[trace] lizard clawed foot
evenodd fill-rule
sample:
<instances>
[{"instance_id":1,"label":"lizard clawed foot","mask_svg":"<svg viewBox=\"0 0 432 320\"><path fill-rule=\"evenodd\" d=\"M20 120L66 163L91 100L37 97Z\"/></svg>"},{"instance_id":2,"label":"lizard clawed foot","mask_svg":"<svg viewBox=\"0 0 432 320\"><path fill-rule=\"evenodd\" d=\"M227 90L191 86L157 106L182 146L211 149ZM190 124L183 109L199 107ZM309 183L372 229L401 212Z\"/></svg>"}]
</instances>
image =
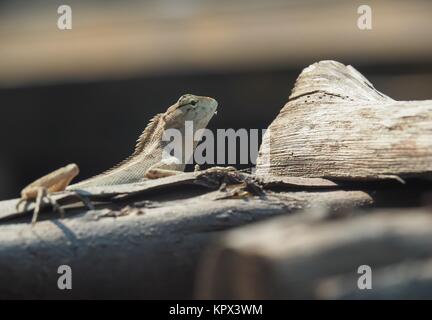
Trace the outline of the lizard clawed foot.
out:
<instances>
[{"instance_id":1,"label":"lizard clawed foot","mask_svg":"<svg viewBox=\"0 0 432 320\"><path fill-rule=\"evenodd\" d=\"M40 211L43 204L43 200L46 199L49 204L51 204L54 210L60 213L61 217L63 218L65 214L63 208L59 205L55 199L51 197L50 193L55 192L64 191L74 177L79 173L79 167L73 163L56 170L40 178L26 186L21 192L21 199L16 206L17 210L19 210L19 206L22 202L26 202L26 205L23 211L26 211L27 205L30 201L35 200L35 205L32 220L32 226L36 223ZM80 195L78 197L86 204Z\"/></svg>"},{"instance_id":2,"label":"lizard clawed foot","mask_svg":"<svg viewBox=\"0 0 432 320\"><path fill-rule=\"evenodd\" d=\"M64 209L60 206L56 200L49 195L47 189L42 187L38 188L34 206L32 219L31 221L32 227L36 224L39 214L43 206L43 200L46 199L48 203L52 206L54 211L59 212L61 218L65 218L65 213ZM21 203L25 202L26 204L23 210L24 212L27 207L30 202L32 201L26 198L22 198L17 204L16 207L18 210Z\"/></svg>"},{"instance_id":3,"label":"lizard clawed foot","mask_svg":"<svg viewBox=\"0 0 432 320\"><path fill-rule=\"evenodd\" d=\"M18 212L23 212L27 211L27 207L29 206L32 201L29 200L25 198L21 198L17 203L15 207ZM20 209L20 206L23 202L24 203L24 207L21 211Z\"/></svg>"},{"instance_id":4,"label":"lizard clawed foot","mask_svg":"<svg viewBox=\"0 0 432 320\"><path fill-rule=\"evenodd\" d=\"M73 190L70 192L73 192L77 198L81 201L86 208L90 210L94 210L95 208L91 201L89 198L79 193L78 191Z\"/></svg>"},{"instance_id":5,"label":"lizard clawed foot","mask_svg":"<svg viewBox=\"0 0 432 320\"><path fill-rule=\"evenodd\" d=\"M36 224L39 214L43 206L43 200L45 199L52 207L54 211L59 213L61 218L65 218L65 211L62 207L48 192L46 188L39 188L37 191L37 195L35 201L35 205L33 211L32 221L31 222L33 227ZM74 192L74 195L82 202L84 206L90 210L94 210L95 208L94 206L88 198L82 195L78 192ZM21 198L15 207L19 210L20 203L26 203L23 209L23 212L26 211L27 206L33 201L25 198Z\"/></svg>"},{"instance_id":6,"label":"lizard clawed foot","mask_svg":"<svg viewBox=\"0 0 432 320\"><path fill-rule=\"evenodd\" d=\"M52 198L48 193L46 188L40 188L39 187L38 192L36 199L35 206L31 223L33 227L36 224L40 210L41 210L43 204L43 200L46 199L52 206L54 211L59 212L61 218L65 218L65 212L63 208L57 203L57 201Z\"/></svg>"},{"instance_id":7,"label":"lizard clawed foot","mask_svg":"<svg viewBox=\"0 0 432 320\"><path fill-rule=\"evenodd\" d=\"M59 212L62 219L65 215L64 209L49 195L46 188L42 188L38 188L37 193L33 214L31 222L32 226L36 224L39 214L43 206L43 200L46 199L52 206L54 211L55 211Z\"/></svg>"}]
</instances>

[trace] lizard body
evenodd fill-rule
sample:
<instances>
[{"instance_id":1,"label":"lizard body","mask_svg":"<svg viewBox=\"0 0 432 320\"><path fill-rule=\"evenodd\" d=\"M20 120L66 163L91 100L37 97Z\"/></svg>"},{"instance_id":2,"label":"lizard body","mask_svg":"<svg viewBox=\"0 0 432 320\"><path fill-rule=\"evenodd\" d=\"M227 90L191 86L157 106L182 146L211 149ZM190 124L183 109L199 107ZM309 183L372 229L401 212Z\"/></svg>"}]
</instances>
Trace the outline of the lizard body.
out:
<instances>
[{"instance_id":1,"label":"lizard body","mask_svg":"<svg viewBox=\"0 0 432 320\"><path fill-rule=\"evenodd\" d=\"M180 97L181 98L164 113L158 114L152 119L138 139L135 149L132 155L111 169L101 174L68 187L73 190L82 187L88 187L129 183L137 182L146 178L152 179L175 174L184 171L186 161L182 161L173 157L164 157L163 152L164 148L169 142L163 140L163 135L166 129L176 129L181 132L184 147L184 141L185 125L186 121L193 121L194 134L197 130L205 128L216 111L217 105L217 101L211 98L187 94ZM194 141L194 148L198 142Z\"/></svg>"},{"instance_id":2,"label":"lizard body","mask_svg":"<svg viewBox=\"0 0 432 320\"><path fill-rule=\"evenodd\" d=\"M64 211L49 195L49 193L62 191L66 189L71 190L77 190L84 187L106 186L137 182L146 179L153 179L173 175L183 172L188 159L180 159L167 155L163 148L170 142L163 139L164 132L169 129L176 129L181 133L182 141L182 154L185 149L185 131L186 121L193 122L193 138L197 130L204 129L217 110L217 102L214 98L185 94L164 113L157 114L149 123L138 139L133 154L111 169L79 183L68 186L74 177L80 172L77 164L71 164L50 173L36 180L24 188L21 193L21 199L17 206L22 202L36 200L35 208L32 223L35 223L44 197L63 215ZM84 203L88 204L86 200L77 194ZM193 149L199 141L194 140Z\"/></svg>"}]
</instances>

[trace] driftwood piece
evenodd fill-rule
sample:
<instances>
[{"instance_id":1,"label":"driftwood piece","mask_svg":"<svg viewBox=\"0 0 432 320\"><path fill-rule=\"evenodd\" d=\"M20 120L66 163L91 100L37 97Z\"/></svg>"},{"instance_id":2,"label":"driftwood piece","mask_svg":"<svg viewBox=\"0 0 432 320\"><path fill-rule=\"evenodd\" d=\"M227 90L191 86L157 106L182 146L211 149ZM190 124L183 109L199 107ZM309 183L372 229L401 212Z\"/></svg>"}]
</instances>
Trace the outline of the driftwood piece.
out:
<instances>
[{"instance_id":1,"label":"driftwood piece","mask_svg":"<svg viewBox=\"0 0 432 320\"><path fill-rule=\"evenodd\" d=\"M34 229L28 224L34 205L30 203L22 212L16 209L17 199L0 202L0 298L191 298L195 287L200 298L339 298L364 297L365 292L359 293L353 286L357 264L370 264L374 269L376 290L371 297L397 297L408 292L423 298L430 292L431 240L431 217L424 212L383 213L343 219L352 208L383 204L390 197L393 206L397 198L404 205L414 205L400 195L409 191L416 194L415 203L431 185L418 185L420 192L409 182L403 187L398 183L360 183L352 180L425 176L432 172L431 101L413 102L397 102L375 90L367 80L351 67L328 61L312 65L301 73L288 103L266 133L258 160L256 175L234 172L212 172L186 173L175 176L133 184L80 189L77 193L95 202L97 210L85 210L74 192L66 191L52 195L59 204L67 207L67 218L59 221L47 205ZM205 256L196 282L196 271L205 249L220 232L278 215L285 215L284 219L228 233ZM73 273L73 290L63 292L57 288L57 267L69 264ZM289 215L303 209L309 214Z\"/></svg>"},{"instance_id":2,"label":"driftwood piece","mask_svg":"<svg viewBox=\"0 0 432 320\"><path fill-rule=\"evenodd\" d=\"M322 61L305 68L298 78L289 100L277 117L269 127L264 136L257 161L257 175L264 176L268 174L279 176L320 177L331 179L377 179L392 177L430 176L432 172L432 100L420 101L396 101L376 90L370 82L352 67L333 61Z\"/></svg>"},{"instance_id":3,"label":"driftwood piece","mask_svg":"<svg viewBox=\"0 0 432 320\"><path fill-rule=\"evenodd\" d=\"M74 207L83 205L81 201L76 195L76 193L93 201L102 202L112 202L149 194L153 194L158 191L176 188L195 186L201 188L203 192L213 189L218 188L224 181L232 184L247 180L256 180L257 183L264 188L280 187L287 189L300 189L304 190L315 189L323 189L336 188L338 184L329 180L310 178L286 177L275 177L270 175L257 179L250 174L238 172L228 173L222 173L204 171L200 172L189 172L154 180L147 180L137 183L92 187L87 187L74 191L65 191L52 194L53 199L62 206L74 204ZM17 209L17 205L20 199L12 199L10 200L0 201L0 220L11 219L21 216L34 210L34 202L31 202L26 205L20 205ZM43 204L45 207L50 205L46 200Z\"/></svg>"},{"instance_id":4,"label":"driftwood piece","mask_svg":"<svg viewBox=\"0 0 432 320\"><path fill-rule=\"evenodd\" d=\"M323 189L327 188L330 189L334 189L340 187L338 183L326 179L316 178L292 177L283 177L279 176L265 175L266 176L256 177L254 178L265 188L275 188L279 187L284 188L297 188L305 190L306 189Z\"/></svg>"},{"instance_id":5,"label":"driftwood piece","mask_svg":"<svg viewBox=\"0 0 432 320\"><path fill-rule=\"evenodd\" d=\"M384 298L432 298L432 217L430 209L418 209L378 210L371 213L358 212L349 218L329 219L324 215L310 215L306 214L275 218L268 221L228 232L223 238L208 251L200 267L197 291L197 297L216 299L291 299L314 298L321 299ZM357 268L362 265L369 265L372 271L372 290L360 290L357 285L360 275Z\"/></svg>"},{"instance_id":6,"label":"driftwood piece","mask_svg":"<svg viewBox=\"0 0 432 320\"><path fill-rule=\"evenodd\" d=\"M199 175L188 174L168 180L161 180L156 192L145 191L143 185L123 186L115 192L111 189L110 197L122 196L115 201L98 204L98 210L88 211L78 208L68 210L66 219L58 220L56 215L46 212L41 215L41 220L32 228L29 223L31 214L21 215L21 219L2 220L0 224L0 298L192 298L197 264L204 250L219 232L255 221L312 207L327 207L334 211L353 206L367 206L374 202L366 192L327 189L304 191L290 191L291 185L287 184L286 189L276 192L269 190L259 196L253 195L255 189L248 186L251 177L237 173L207 174ZM72 290L61 291L57 287L57 268L64 263L72 268L73 285ZM128 188L134 189L134 197L125 197ZM302 180L301 183L313 185L313 181ZM239 188L247 193L235 192ZM227 185L217 190L221 184Z\"/></svg>"},{"instance_id":7,"label":"driftwood piece","mask_svg":"<svg viewBox=\"0 0 432 320\"><path fill-rule=\"evenodd\" d=\"M80 201L75 194L78 193L82 196L86 197L90 200L103 202L115 200L116 197L131 197L142 194L154 192L161 189L172 188L180 186L193 185L197 176L192 172L179 175L153 180L148 180L138 183L125 184L108 186L92 187L88 187L73 191L65 191L54 193L52 194L52 198L61 205L64 206L70 204L79 204ZM34 202L31 202L26 205L20 205L17 209L17 205L20 199L9 199L11 200L0 201L0 220L14 218L34 210ZM47 206L50 205L46 200L42 205Z\"/></svg>"}]
</instances>

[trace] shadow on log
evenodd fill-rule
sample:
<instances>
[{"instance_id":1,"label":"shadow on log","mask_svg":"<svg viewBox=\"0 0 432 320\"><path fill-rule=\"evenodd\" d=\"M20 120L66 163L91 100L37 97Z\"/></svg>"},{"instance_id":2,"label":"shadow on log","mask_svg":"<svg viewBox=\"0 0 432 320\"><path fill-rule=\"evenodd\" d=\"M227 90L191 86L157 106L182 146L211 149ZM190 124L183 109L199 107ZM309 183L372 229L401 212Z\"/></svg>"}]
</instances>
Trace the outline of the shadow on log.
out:
<instances>
[{"instance_id":1,"label":"shadow on log","mask_svg":"<svg viewBox=\"0 0 432 320\"><path fill-rule=\"evenodd\" d=\"M299 77L289 101L266 132L257 162L256 176L239 172L213 171L190 173L132 184L89 188L53 194L53 198L68 211L67 219L58 220L45 202L46 211L33 229L29 224L33 204L17 211L18 198L0 202L0 298L121 298L176 299L193 298L195 287L199 298L309 298L398 297L403 293L415 297L426 297L430 291L432 240L432 216L423 210L361 215L347 219L347 212L354 207L393 205L418 205L424 192L431 189L429 177L432 170L432 101L398 102L380 93L355 69L328 60L307 67ZM276 216L285 215L281 219L229 233L205 256L196 282L197 266L206 248L225 230ZM359 291L354 287L358 265L370 265L375 272L374 291ZM62 264L72 267L73 289L65 291L57 289L58 269ZM79 202L83 196L95 204L96 210L85 210ZM403 183L413 177L425 178L420 184ZM310 212L328 212L329 216L315 215ZM291 213L301 210L308 213L298 214L291 217Z\"/></svg>"},{"instance_id":2,"label":"shadow on log","mask_svg":"<svg viewBox=\"0 0 432 320\"><path fill-rule=\"evenodd\" d=\"M110 187L105 190L81 190L91 197L100 201L97 210L87 211L80 207L68 210L68 219L59 220L49 211L42 215L44 220L37 223L33 228L28 224L31 213L13 214L13 201L0 203L0 208L10 209L13 217L9 217L0 224L0 298L125 298L170 299L192 298L197 264L203 251L218 234L225 230L278 215L285 215L306 207L323 206L337 210L353 206L366 206L372 204L372 199L366 192L337 190L323 186L307 191L315 182L311 180L292 180L283 191L274 192L268 189L256 196L250 183L259 189L266 184L258 185L246 174L235 173L198 175L191 173L160 179L157 183L157 192L152 191L156 182L150 181L139 184ZM74 289L62 291L57 288L58 270L59 265L69 265L72 269ZM306 191L290 191L296 181L295 188L303 184ZM62 193L54 196L60 199L70 199Z\"/></svg>"}]
</instances>

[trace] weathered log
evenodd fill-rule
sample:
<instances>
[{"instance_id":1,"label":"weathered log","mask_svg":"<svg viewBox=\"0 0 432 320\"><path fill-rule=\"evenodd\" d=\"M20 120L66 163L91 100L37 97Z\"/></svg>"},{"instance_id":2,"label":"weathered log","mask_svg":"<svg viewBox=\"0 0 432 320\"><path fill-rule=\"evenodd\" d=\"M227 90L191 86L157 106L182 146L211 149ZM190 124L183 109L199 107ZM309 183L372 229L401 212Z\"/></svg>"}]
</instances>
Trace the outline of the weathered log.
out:
<instances>
[{"instance_id":1,"label":"weathered log","mask_svg":"<svg viewBox=\"0 0 432 320\"><path fill-rule=\"evenodd\" d=\"M253 195L261 186L252 187L250 177L236 173L210 174L197 175L190 173L180 176L146 182L142 184L124 185L102 190L85 190L91 199L107 200L100 203L97 210L87 211L81 207L67 210L67 218L59 221L54 213L45 212L40 215L41 220L32 228L29 223L31 212L17 215L11 202L6 204L13 214L0 222L0 298L192 298L197 264L203 252L218 232L276 215L287 214L308 207L328 207L335 211L345 207L370 205L374 200L365 192L334 190L323 185L320 190L288 191L294 185L297 189L302 183L314 187L315 180L293 180L285 185L286 189L275 193L268 189L264 194ZM69 265L72 269L72 290L59 290L57 284L59 265ZM56 194L57 200L62 201L62 194ZM71 197L66 191L65 197ZM224 183L225 187L217 190Z\"/></svg>"},{"instance_id":2,"label":"weathered log","mask_svg":"<svg viewBox=\"0 0 432 320\"><path fill-rule=\"evenodd\" d=\"M368 80L352 67L333 61L322 61L305 68L298 78L289 100L265 133L257 161L257 175L264 176L268 174L279 176L319 177L331 179L379 179L389 177L408 177L415 176L430 177L432 172L432 100L420 101L396 101L376 90Z\"/></svg>"},{"instance_id":3,"label":"weathered log","mask_svg":"<svg viewBox=\"0 0 432 320\"><path fill-rule=\"evenodd\" d=\"M349 218L327 219L325 215L300 214L292 216L275 218L265 222L230 231L208 250L199 269L197 292L198 298L225 299L292 299L395 298L432 298L432 217L430 209L380 210L369 213L358 212ZM359 277L358 268L363 265L369 266L372 271L372 290L359 290L358 283Z\"/></svg>"},{"instance_id":4,"label":"weathered log","mask_svg":"<svg viewBox=\"0 0 432 320\"><path fill-rule=\"evenodd\" d=\"M52 198L60 205L64 206L74 204L75 207L84 205L78 195L92 201L109 203L145 195L153 195L163 189L165 193L170 190L175 189L177 197L181 196L182 187L191 188L194 186L198 188L204 193L210 189L217 189L223 182L231 184L238 183L247 180L255 180L261 186L265 188L279 187L287 189L299 189L303 190L320 189L336 189L339 185L332 181L324 179L289 177L276 177L268 175L258 179L249 174L240 172L226 172L203 171L199 172L188 172L181 174L153 180L151 179L136 183L91 187L85 187L78 190L57 192L52 194ZM21 199L9 199L11 200L0 201L0 221L10 219L19 218L24 214L34 210L35 203L31 202L17 206ZM43 207L50 206L48 200L41 203Z\"/></svg>"},{"instance_id":5,"label":"weathered log","mask_svg":"<svg viewBox=\"0 0 432 320\"><path fill-rule=\"evenodd\" d=\"M147 180L137 183L91 187L87 187L74 191L65 191L54 193L50 196L60 205L65 206L71 204L80 205L80 200L76 195L78 194L92 201L106 202L110 202L114 201L118 198L132 197L149 193L156 192L161 189L167 189L176 187L193 185L198 182L194 173L191 172L160 179L152 180ZM20 199L9 199L11 200L0 201L0 220L13 219L21 216L35 209L35 203L31 202L18 206ZM50 205L48 201L45 201L41 204L45 207Z\"/></svg>"}]
</instances>

